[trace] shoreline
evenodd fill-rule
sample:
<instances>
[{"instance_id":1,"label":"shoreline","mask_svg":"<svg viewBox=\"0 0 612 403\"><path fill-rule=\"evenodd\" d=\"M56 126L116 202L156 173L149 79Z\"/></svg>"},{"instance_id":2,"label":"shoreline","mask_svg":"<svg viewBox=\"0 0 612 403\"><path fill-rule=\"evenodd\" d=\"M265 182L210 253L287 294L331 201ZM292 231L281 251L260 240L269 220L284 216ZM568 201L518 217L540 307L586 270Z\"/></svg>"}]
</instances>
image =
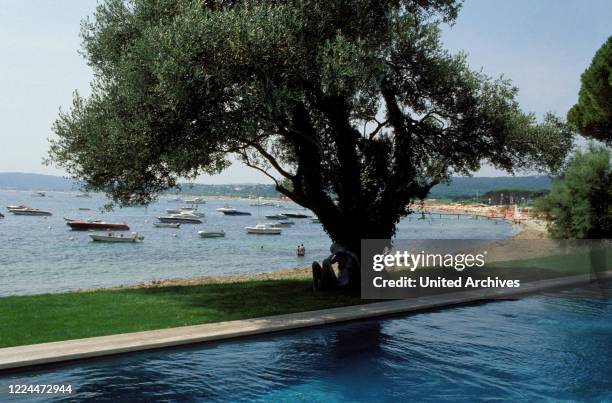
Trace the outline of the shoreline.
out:
<instances>
[{"instance_id":1,"label":"shoreline","mask_svg":"<svg viewBox=\"0 0 612 403\"><path fill-rule=\"evenodd\" d=\"M311 266L291 268L282 269L277 271L259 273L252 273L233 275L207 276L201 276L185 278L179 278L157 279L135 284L130 284L107 287L78 289L70 292L85 292L119 290L149 288L156 288L180 286L187 286L211 284L217 284L236 283L252 281L278 280L301 279L308 279L311 275ZM545 224L531 220L526 220L520 224L519 232L507 239L496 242L496 248L501 249L506 242L516 240L525 240L548 239L548 235ZM537 251L543 254L546 250Z\"/></svg>"}]
</instances>

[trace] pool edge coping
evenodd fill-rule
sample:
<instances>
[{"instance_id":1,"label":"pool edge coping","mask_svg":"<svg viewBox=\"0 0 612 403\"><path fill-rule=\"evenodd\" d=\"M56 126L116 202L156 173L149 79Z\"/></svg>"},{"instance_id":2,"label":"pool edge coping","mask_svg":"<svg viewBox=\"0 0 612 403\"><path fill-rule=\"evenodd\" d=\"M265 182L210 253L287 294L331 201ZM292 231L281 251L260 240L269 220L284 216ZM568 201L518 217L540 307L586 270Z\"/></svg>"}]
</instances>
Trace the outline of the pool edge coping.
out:
<instances>
[{"instance_id":1,"label":"pool edge coping","mask_svg":"<svg viewBox=\"0 0 612 403\"><path fill-rule=\"evenodd\" d=\"M612 271L585 274L534 281L523 284L518 288L483 293L483 290L468 290L401 300L394 300L335 308L239 320L144 331L11 347L0 348L0 371L4 372L22 368L111 355L199 343L225 340L363 319L394 315L448 307L500 298L512 297L516 298L546 290L587 284L595 280L612 279Z\"/></svg>"}]
</instances>

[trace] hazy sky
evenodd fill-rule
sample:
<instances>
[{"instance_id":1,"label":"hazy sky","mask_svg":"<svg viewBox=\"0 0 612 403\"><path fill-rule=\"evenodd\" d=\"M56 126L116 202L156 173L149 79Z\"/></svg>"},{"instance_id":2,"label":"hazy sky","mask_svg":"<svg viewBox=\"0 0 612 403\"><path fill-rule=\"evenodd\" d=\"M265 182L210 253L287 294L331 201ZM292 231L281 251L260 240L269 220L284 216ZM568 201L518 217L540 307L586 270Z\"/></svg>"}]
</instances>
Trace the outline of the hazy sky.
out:
<instances>
[{"instance_id":1,"label":"hazy sky","mask_svg":"<svg viewBox=\"0 0 612 403\"><path fill-rule=\"evenodd\" d=\"M564 115L576 100L580 74L589 64L594 53L612 32L612 0L467 0L456 24L444 31L444 42L452 51L465 50L469 55L468 60L474 68L483 68L485 73L495 76L503 73L520 88L519 99L523 108L541 116L548 110ZM53 168L42 166L41 161L47 150L47 138L52 134L50 128L60 106L69 107L74 89L87 95L91 73L81 56L77 52L80 46L79 32L81 19L93 13L97 0L0 0L0 172L15 171L57 174L63 173ZM236 165L216 177L201 177L197 182L208 183L267 182L266 178L248 168ZM485 167L478 175L496 174L494 170Z\"/></svg>"}]
</instances>

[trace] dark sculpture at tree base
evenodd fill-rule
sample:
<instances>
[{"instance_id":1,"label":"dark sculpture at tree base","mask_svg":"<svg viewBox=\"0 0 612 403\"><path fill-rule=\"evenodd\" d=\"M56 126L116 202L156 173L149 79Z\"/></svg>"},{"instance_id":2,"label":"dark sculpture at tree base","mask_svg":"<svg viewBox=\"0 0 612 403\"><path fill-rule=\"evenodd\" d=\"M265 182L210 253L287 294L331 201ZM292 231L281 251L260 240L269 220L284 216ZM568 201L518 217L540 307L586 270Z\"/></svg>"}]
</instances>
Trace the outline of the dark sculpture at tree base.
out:
<instances>
[{"instance_id":1,"label":"dark sculpture at tree base","mask_svg":"<svg viewBox=\"0 0 612 403\"><path fill-rule=\"evenodd\" d=\"M312 265L313 287L313 291L327 291L341 289L348 290L354 292L359 290L360 282L360 265L359 260L356 255L344 247L338 244L333 244L330 248L331 255L327 258L323 260L322 265L315 261ZM334 271L333 264L337 264L338 270L338 274Z\"/></svg>"}]
</instances>

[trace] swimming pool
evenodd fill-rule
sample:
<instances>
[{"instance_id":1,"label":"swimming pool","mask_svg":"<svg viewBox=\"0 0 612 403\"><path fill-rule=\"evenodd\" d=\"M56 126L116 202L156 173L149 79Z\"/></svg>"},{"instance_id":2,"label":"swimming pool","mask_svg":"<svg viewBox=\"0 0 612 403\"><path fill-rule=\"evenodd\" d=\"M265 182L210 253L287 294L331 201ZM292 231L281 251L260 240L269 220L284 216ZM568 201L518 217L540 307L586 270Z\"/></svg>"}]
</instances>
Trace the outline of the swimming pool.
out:
<instances>
[{"instance_id":1,"label":"swimming pool","mask_svg":"<svg viewBox=\"0 0 612 403\"><path fill-rule=\"evenodd\" d=\"M31 383L72 384L78 393L68 399L122 400L217 401L377 401L504 400L509 401L560 400L593 401L612 400L612 299L612 281L589 287L539 295L515 301L502 301L377 320L363 321L222 343L155 351L86 361L34 371L0 375L0 391L5 392L8 384Z\"/></svg>"}]
</instances>

